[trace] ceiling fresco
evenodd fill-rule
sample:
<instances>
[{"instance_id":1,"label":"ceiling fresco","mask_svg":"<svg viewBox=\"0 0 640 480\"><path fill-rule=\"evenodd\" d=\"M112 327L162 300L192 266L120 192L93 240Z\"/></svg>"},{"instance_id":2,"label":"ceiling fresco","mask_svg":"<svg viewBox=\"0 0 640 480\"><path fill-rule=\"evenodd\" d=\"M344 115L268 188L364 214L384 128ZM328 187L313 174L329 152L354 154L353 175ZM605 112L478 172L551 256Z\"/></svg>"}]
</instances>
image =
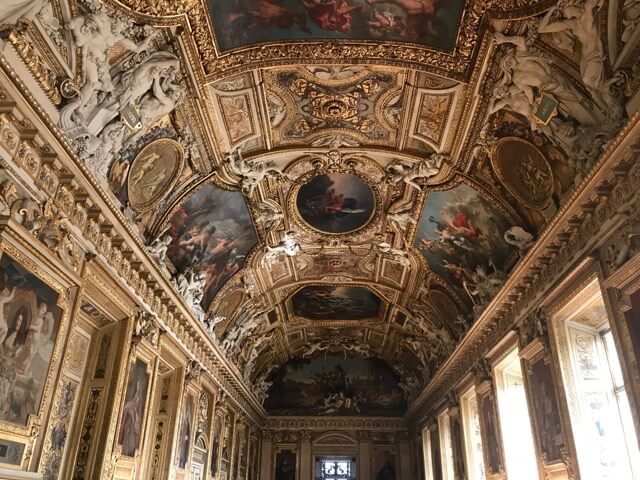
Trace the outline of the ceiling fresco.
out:
<instances>
[{"instance_id":1,"label":"ceiling fresco","mask_svg":"<svg viewBox=\"0 0 640 480\"><path fill-rule=\"evenodd\" d=\"M0 46L20 59L26 88L45 102L42 107L99 186L148 250L149 259L172 283L178 297L238 371L268 411L290 413L309 407L319 414L402 414L505 284L518 262L544 231L640 103L640 31L632 2L570 2L527 0L452 1L404 0L188 0L175 2L131 0L42 0L19 12L0 5ZM307 389L306 404L293 402L291 393Z\"/></svg>"},{"instance_id":2,"label":"ceiling fresco","mask_svg":"<svg viewBox=\"0 0 640 480\"><path fill-rule=\"evenodd\" d=\"M342 173L330 173L313 176L307 183L302 185L296 194L296 208L302 220L311 227L323 233L334 234L342 234L354 231L366 225L372 217L375 211L375 195L369 186L361 179L355 175Z\"/></svg>"},{"instance_id":3,"label":"ceiling fresco","mask_svg":"<svg viewBox=\"0 0 640 480\"><path fill-rule=\"evenodd\" d=\"M428 193L425 207L420 218L414 242L415 247L423 254L431 269L452 285L456 287L460 296L472 301L473 305L486 303L486 299L478 298L484 295L493 297L504 283L505 275L515 260L515 248L504 240L504 234L512 225L498 207L469 186L462 183L449 190Z\"/></svg>"},{"instance_id":4,"label":"ceiling fresco","mask_svg":"<svg viewBox=\"0 0 640 480\"><path fill-rule=\"evenodd\" d=\"M462 9L462 0L443 2L436 0L208 0L218 47L222 52L243 46L280 41L305 41L339 39L370 41L397 41L417 43L425 46L449 51L454 48L458 25Z\"/></svg>"},{"instance_id":5,"label":"ceiling fresco","mask_svg":"<svg viewBox=\"0 0 640 480\"><path fill-rule=\"evenodd\" d=\"M291 299L293 311L296 315L312 320L363 320L377 317L380 313L381 307L381 300L376 294L365 288L356 286L349 286L311 285L303 288L294 294Z\"/></svg>"},{"instance_id":6,"label":"ceiling fresco","mask_svg":"<svg viewBox=\"0 0 640 480\"><path fill-rule=\"evenodd\" d=\"M270 414L281 415L361 415L390 416L402 414L407 406L403 391L399 386L399 376L386 362L376 359L345 358L334 353L326 356L310 360L295 358L290 360L271 375L269 381L273 383L269 390L265 407Z\"/></svg>"}]
</instances>

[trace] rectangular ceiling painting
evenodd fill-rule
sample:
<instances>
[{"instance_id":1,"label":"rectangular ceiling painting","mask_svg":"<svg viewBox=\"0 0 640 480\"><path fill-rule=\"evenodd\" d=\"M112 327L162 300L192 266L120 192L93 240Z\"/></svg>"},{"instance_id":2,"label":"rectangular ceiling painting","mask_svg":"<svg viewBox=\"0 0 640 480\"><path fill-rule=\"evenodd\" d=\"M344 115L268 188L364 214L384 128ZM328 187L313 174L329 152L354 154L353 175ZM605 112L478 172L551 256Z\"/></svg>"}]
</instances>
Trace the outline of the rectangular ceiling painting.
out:
<instances>
[{"instance_id":1,"label":"rectangular ceiling painting","mask_svg":"<svg viewBox=\"0 0 640 480\"><path fill-rule=\"evenodd\" d=\"M462 0L443 2L439 0L208 0L219 49L223 52L236 48L263 43L297 40L317 40L334 39L372 41L395 41L408 42L446 51L453 51L463 4Z\"/></svg>"},{"instance_id":2,"label":"rectangular ceiling painting","mask_svg":"<svg viewBox=\"0 0 640 480\"><path fill-rule=\"evenodd\" d=\"M385 361L375 358L347 358L338 354L329 354L323 357L312 359L293 358L273 373L269 379L272 383L264 406L270 415L353 415L400 416L406 409L406 401L399 384L399 377Z\"/></svg>"}]
</instances>

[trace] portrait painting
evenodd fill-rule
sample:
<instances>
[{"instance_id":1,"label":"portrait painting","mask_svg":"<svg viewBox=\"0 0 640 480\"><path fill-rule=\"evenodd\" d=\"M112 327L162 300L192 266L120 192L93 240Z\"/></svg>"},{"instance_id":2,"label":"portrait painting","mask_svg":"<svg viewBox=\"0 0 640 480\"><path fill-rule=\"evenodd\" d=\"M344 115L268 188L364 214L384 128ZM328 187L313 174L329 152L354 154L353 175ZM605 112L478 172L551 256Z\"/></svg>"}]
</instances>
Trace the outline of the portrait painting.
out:
<instances>
[{"instance_id":1,"label":"portrait painting","mask_svg":"<svg viewBox=\"0 0 640 480\"><path fill-rule=\"evenodd\" d=\"M214 479L218 471L219 457L220 447L221 443L222 429L222 415L216 415L213 428L212 444L211 455L211 474Z\"/></svg>"},{"instance_id":2,"label":"portrait painting","mask_svg":"<svg viewBox=\"0 0 640 480\"><path fill-rule=\"evenodd\" d=\"M481 431L484 432L483 441L485 443L487 462L486 468L488 469L489 474L499 474L503 469L502 456L500 448L500 440L496 415L496 406L493 394L486 394L479 397L479 405L481 425Z\"/></svg>"},{"instance_id":3,"label":"portrait painting","mask_svg":"<svg viewBox=\"0 0 640 480\"><path fill-rule=\"evenodd\" d=\"M4 254L0 259L0 421L21 425L26 425L29 415L34 415L38 413L62 317L62 310L57 304L59 296L57 292L38 277L31 273L10 256Z\"/></svg>"},{"instance_id":4,"label":"portrait painting","mask_svg":"<svg viewBox=\"0 0 640 480\"><path fill-rule=\"evenodd\" d=\"M450 190L430 192L427 197L414 242L425 258L432 270L457 288L460 296L474 303L475 298L475 288L495 274L499 275L506 274L516 260L514 249L503 240L504 232L512 226L503 213L492 202L467 185L461 184Z\"/></svg>"},{"instance_id":5,"label":"portrait painting","mask_svg":"<svg viewBox=\"0 0 640 480\"><path fill-rule=\"evenodd\" d=\"M382 303L380 298L366 287L353 286L307 285L292 296L292 304L295 315L314 320L361 320L373 318L379 316Z\"/></svg>"},{"instance_id":6,"label":"portrait painting","mask_svg":"<svg viewBox=\"0 0 640 480\"><path fill-rule=\"evenodd\" d=\"M440 2L435 0L208 0L209 7L219 50L226 51L240 47L267 42L305 40L331 40L392 41L407 42L450 52L454 48L463 1Z\"/></svg>"},{"instance_id":7,"label":"portrait painting","mask_svg":"<svg viewBox=\"0 0 640 480\"><path fill-rule=\"evenodd\" d=\"M462 428L461 418L459 414L450 416L450 423L451 439L455 476L457 478L466 478L464 455L464 448Z\"/></svg>"},{"instance_id":8,"label":"portrait painting","mask_svg":"<svg viewBox=\"0 0 640 480\"><path fill-rule=\"evenodd\" d=\"M0 439L0 464L15 465L19 465L21 464L26 445L24 444L4 439Z\"/></svg>"},{"instance_id":9,"label":"portrait painting","mask_svg":"<svg viewBox=\"0 0 640 480\"><path fill-rule=\"evenodd\" d=\"M273 383L268 391L264 406L269 414L278 415L366 415L393 416L402 415L406 408L406 400L403 392L399 385L400 378L394 370L383 360L376 358L350 358L340 354L329 353L324 356L311 359L293 358L272 373L268 380Z\"/></svg>"},{"instance_id":10,"label":"portrait painting","mask_svg":"<svg viewBox=\"0 0 640 480\"><path fill-rule=\"evenodd\" d=\"M127 184L129 204L136 212L144 212L158 205L164 197L168 194L179 177L182 166L184 155L182 147L178 142L167 138L161 138L153 141L144 147L134 158L129 171Z\"/></svg>"},{"instance_id":11,"label":"portrait painting","mask_svg":"<svg viewBox=\"0 0 640 480\"><path fill-rule=\"evenodd\" d=\"M147 371L147 364L140 359L137 359L131 366L128 378L120 426L119 437L118 441L122 448L122 455L129 457L134 457L137 449L140 447L145 414L145 407L149 382L149 375Z\"/></svg>"},{"instance_id":12,"label":"portrait painting","mask_svg":"<svg viewBox=\"0 0 640 480\"><path fill-rule=\"evenodd\" d=\"M434 429L430 431L430 438L431 452L433 472L434 480L443 480L442 467L441 447L438 429Z\"/></svg>"},{"instance_id":13,"label":"portrait painting","mask_svg":"<svg viewBox=\"0 0 640 480\"><path fill-rule=\"evenodd\" d=\"M328 173L314 176L310 181L301 186L297 193L296 204L299 215L305 223L314 229L324 233L333 234L342 234L355 231L366 225L375 214L375 197L371 187L356 175L341 173Z\"/></svg>"},{"instance_id":14,"label":"portrait painting","mask_svg":"<svg viewBox=\"0 0 640 480\"><path fill-rule=\"evenodd\" d=\"M561 461L564 444L559 407L556 396L551 365L545 361L544 356L540 356L529 362L529 374L531 389L533 416L540 447L545 458L545 463L550 464Z\"/></svg>"},{"instance_id":15,"label":"portrait painting","mask_svg":"<svg viewBox=\"0 0 640 480\"><path fill-rule=\"evenodd\" d=\"M396 474L397 467L396 464L396 456L394 451L378 451L372 456L373 468L372 472L374 480L395 480L398 478Z\"/></svg>"},{"instance_id":16,"label":"portrait painting","mask_svg":"<svg viewBox=\"0 0 640 480\"><path fill-rule=\"evenodd\" d=\"M185 397L182 409L178 439L178 468L185 469L188 463L189 459L190 448L193 428L194 396L189 392Z\"/></svg>"},{"instance_id":17,"label":"portrait painting","mask_svg":"<svg viewBox=\"0 0 640 480\"><path fill-rule=\"evenodd\" d=\"M629 296L631 305L631 308L624 313L625 322L628 329L631 342L636 361L640 364L640 289Z\"/></svg>"},{"instance_id":18,"label":"portrait painting","mask_svg":"<svg viewBox=\"0 0 640 480\"><path fill-rule=\"evenodd\" d=\"M201 306L206 311L216 294L229 278L241 269L248 253L257 242L257 236L249 215L248 209L243 196L240 192L225 191L211 185L207 185L196 192L173 214L167 232L172 238L167 252L167 256L179 273L183 273L189 270L204 277L204 293Z\"/></svg>"},{"instance_id":19,"label":"portrait painting","mask_svg":"<svg viewBox=\"0 0 640 480\"><path fill-rule=\"evenodd\" d=\"M289 450L284 450L276 453L275 470L275 480L297 480L297 460L296 453Z\"/></svg>"}]
</instances>

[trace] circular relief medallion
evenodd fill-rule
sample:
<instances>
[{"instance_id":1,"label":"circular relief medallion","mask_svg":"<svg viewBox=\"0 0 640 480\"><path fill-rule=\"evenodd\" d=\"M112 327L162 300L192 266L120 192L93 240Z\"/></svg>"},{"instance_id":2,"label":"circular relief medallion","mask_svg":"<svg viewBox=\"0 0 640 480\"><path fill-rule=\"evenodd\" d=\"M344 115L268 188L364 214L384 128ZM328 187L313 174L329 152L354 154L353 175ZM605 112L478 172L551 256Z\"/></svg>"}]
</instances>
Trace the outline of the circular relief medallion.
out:
<instances>
[{"instance_id":1,"label":"circular relief medallion","mask_svg":"<svg viewBox=\"0 0 640 480\"><path fill-rule=\"evenodd\" d=\"M154 141L145 146L136 156L132 162L128 177L127 188L129 202L132 208L138 212L143 212L151 209L160 203L168 194L177 180L182 167L184 157L183 150L180 144L173 140L165 138L161 138Z\"/></svg>"},{"instance_id":2,"label":"circular relief medallion","mask_svg":"<svg viewBox=\"0 0 640 480\"><path fill-rule=\"evenodd\" d=\"M343 173L327 173L314 176L299 188L296 197L296 206L299 214L303 221L312 228L323 233L334 234L341 234L353 232L362 228L370 221L374 214L376 202L374 193L369 185L356 175Z\"/></svg>"},{"instance_id":3,"label":"circular relief medallion","mask_svg":"<svg viewBox=\"0 0 640 480\"><path fill-rule=\"evenodd\" d=\"M522 139L515 137L506 137L499 140L494 148L491 160L493 168L498 178L503 185L516 199L527 207L536 209L546 207L551 199L553 184L553 176L551 168L545 156L532 144Z\"/></svg>"}]
</instances>

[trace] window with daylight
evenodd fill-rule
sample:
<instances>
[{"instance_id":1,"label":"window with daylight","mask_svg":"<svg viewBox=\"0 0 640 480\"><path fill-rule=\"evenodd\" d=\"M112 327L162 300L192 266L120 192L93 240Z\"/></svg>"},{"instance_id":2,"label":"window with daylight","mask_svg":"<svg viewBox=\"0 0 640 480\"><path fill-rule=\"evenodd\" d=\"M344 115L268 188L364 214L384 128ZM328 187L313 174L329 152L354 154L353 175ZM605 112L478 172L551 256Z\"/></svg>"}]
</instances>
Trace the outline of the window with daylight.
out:
<instances>
[{"instance_id":1,"label":"window with daylight","mask_svg":"<svg viewBox=\"0 0 640 480\"><path fill-rule=\"evenodd\" d=\"M626 388L624 382L620 363L603 298L597 280L591 283L556 314L554 318L564 386L568 399L570 417L573 429L581 478L586 480L615 479L625 479L640 480L640 455Z\"/></svg>"},{"instance_id":2,"label":"window with daylight","mask_svg":"<svg viewBox=\"0 0 640 480\"><path fill-rule=\"evenodd\" d=\"M316 472L316 480L356 480L356 462L355 458L349 457L321 457L317 459Z\"/></svg>"},{"instance_id":3,"label":"window with daylight","mask_svg":"<svg viewBox=\"0 0 640 480\"><path fill-rule=\"evenodd\" d=\"M463 428L465 443L465 453L467 465L467 474L469 480L485 480L485 474L480 426L480 420L478 408L477 398L474 385L461 394L460 403L463 421Z\"/></svg>"},{"instance_id":4,"label":"window with daylight","mask_svg":"<svg viewBox=\"0 0 640 480\"><path fill-rule=\"evenodd\" d=\"M423 459L424 466L425 480L434 480L433 470L433 466L431 450L431 441L430 432L428 426L425 426L422 430L422 437Z\"/></svg>"},{"instance_id":5,"label":"window with daylight","mask_svg":"<svg viewBox=\"0 0 640 480\"><path fill-rule=\"evenodd\" d=\"M443 480L455 480L455 475L453 461L453 454L451 436L450 419L448 409L447 409L438 416L438 429L440 437L441 450L442 474Z\"/></svg>"},{"instance_id":6,"label":"window with daylight","mask_svg":"<svg viewBox=\"0 0 640 480\"><path fill-rule=\"evenodd\" d=\"M496 382L498 406L507 474L508 478L523 480L538 480L539 476L529 413L520 360L517 347L514 347L507 355L494 366L494 371Z\"/></svg>"}]
</instances>

